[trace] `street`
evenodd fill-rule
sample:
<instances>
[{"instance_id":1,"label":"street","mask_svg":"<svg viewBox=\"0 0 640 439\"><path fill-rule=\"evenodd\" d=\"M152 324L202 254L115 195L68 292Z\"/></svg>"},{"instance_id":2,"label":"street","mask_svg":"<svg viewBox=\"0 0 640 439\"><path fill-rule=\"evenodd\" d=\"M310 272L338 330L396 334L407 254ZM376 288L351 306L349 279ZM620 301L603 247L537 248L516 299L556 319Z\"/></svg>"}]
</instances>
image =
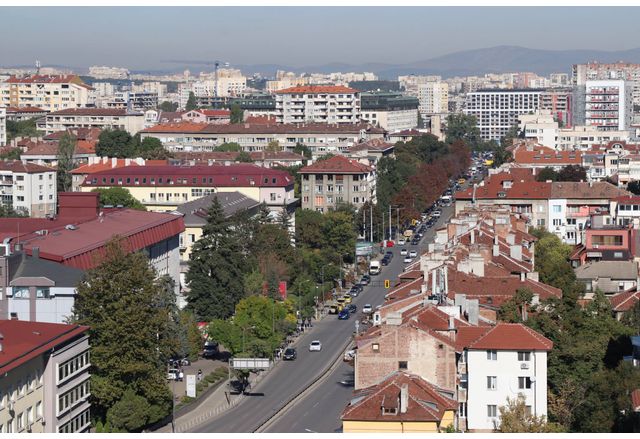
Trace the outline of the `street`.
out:
<instances>
[{"instance_id":1,"label":"street","mask_svg":"<svg viewBox=\"0 0 640 439\"><path fill-rule=\"evenodd\" d=\"M372 276L372 283L352 302L358 306L358 311L350 320L339 321L336 316L330 315L315 324L313 330L302 335L297 345L299 357L294 361L284 361L277 364L267 377L251 390L251 395L235 407L219 417L197 427L193 432L253 432L276 413L293 397L299 394L317 380L344 350L351 339L363 305L371 303L374 307L384 302L384 297L390 290L384 288L384 280L390 279L392 286L403 271L404 266L399 247L393 247L394 257L378 276ZM350 398L353 388L339 383L352 378L353 369L346 364L342 364L327 378L317 391L298 402L289 412L270 427L269 432L334 432L341 427L339 415ZM419 246L405 245L407 249L426 248L425 242L433 240L434 230L444 224L453 214L454 206L442 208L442 215L436 224L426 232ZM321 340L323 349L319 352L308 352L308 345L313 340Z\"/></svg>"}]
</instances>

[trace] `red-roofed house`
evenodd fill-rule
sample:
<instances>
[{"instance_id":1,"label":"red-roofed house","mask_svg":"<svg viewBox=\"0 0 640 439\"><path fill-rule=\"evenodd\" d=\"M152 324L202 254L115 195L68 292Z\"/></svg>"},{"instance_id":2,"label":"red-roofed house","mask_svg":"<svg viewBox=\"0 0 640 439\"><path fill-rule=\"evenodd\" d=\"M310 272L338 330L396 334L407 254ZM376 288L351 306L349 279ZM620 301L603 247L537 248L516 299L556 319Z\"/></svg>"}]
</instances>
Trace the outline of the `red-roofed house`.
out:
<instances>
[{"instance_id":1,"label":"red-roofed house","mask_svg":"<svg viewBox=\"0 0 640 439\"><path fill-rule=\"evenodd\" d=\"M374 169L357 161L341 156L334 156L324 160L317 161L313 164L300 169L301 183L302 207L306 209L313 209L320 212L326 212L341 203L352 203L357 209L368 201L376 202L376 175Z\"/></svg>"},{"instance_id":2,"label":"red-roofed house","mask_svg":"<svg viewBox=\"0 0 640 439\"><path fill-rule=\"evenodd\" d=\"M413 375L403 372L395 372L379 384L355 392L350 404L344 409L341 417L343 424L343 433L432 433L443 432L448 426L454 426L455 416L458 405L453 393L434 385L417 375Z\"/></svg>"},{"instance_id":3,"label":"red-roofed house","mask_svg":"<svg viewBox=\"0 0 640 439\"><path fill-rule=\"evenodd\" d=\"M230 110L220 109L215 110L213 109L196 109L182 113L181 119L196 123L219 124L226 124L230 123L230 118L231 114Z\"/></svg>"},{"instance_id":4,"label":"red-roofed house","mask_svg":"<svg viewBox=\"0 0 640 439\"><path fill-rule=\"evenodd\" d=\"M127 158L122 159L118 158L100 157L93 157L89 159L87 163L76 168L71 171L72 177L72 192L77 192L81 191L81 186L84 182L86 177L94 173L111 169L129 166L151 166L168 165L168 160L147 160L140 158L131 159Z\"/></svg>"},{"instance_id":5,"label":"red-roofed house","mask_svg":"<svg viewBox=\"0 0 640 439\"><path fill-rule=\"evenodd\" d=\"M276 92L276 121L286 124L293 123L318 122L332 124L354 124L360 121L360 91L344 86L320 86L310 85L284 89Z\"/></svg>"},{"instance_id":6,"label":"red-roofed house","mask_svg":"<svg viewBox=\"0 0 640 439\"><path fill-rule=\"evenodd\" d=\"M4 82L0 82L0 107L37 107L47 111L56 111L64 109L86 107L88 103L91 87L86 84L76 75L30 75L32 76L20 77L12 76Z\"/></svg>"},{"instance_id":7,"label":"red-roofed house","mask_svg":"<svg viewBox=\"0 0 640 439\"><path fill-rule=\"evenodd\" d=\"M526 144L524 142L515 146L512 152L514 163L530 168L542 168L549 167L558 170L569 165L574 165L578 166L582 165L582 152L573 150L565 151L557 151L551 148L545 146Z\"/></svg>"},{"instance_id":8,"label":"red-roofed house","mask_svg":"<svg viewBox=\"0 0 640 439\"><path fill-rule=\"evenodd\" d=\"M5 434L30 432L37 433L75 433L88 432L91 426L90 407L89 370L90 366L89 351L88 327L75 325L31 322L15 320L0 320L0 400L0 432Z\"/></svg>"}]
</instances>

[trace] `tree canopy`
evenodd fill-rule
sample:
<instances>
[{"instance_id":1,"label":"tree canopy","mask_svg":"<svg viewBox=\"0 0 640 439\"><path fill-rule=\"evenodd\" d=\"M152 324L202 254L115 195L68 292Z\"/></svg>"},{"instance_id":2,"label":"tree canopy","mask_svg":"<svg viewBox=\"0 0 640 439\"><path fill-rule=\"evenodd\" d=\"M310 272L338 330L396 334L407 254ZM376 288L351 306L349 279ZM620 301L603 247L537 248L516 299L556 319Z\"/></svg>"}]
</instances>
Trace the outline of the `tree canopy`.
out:
<instances>
[{"instance_id":1,"label":"tree canopy","mask_svg":"<svg viewBox=\"0 0 640 439\"><path fill-rule=\"evenodd\" d=\"M187 102L185 106L185 110L189 111L197 109L197 103L195 95L193 92L189 92L189 94Z\"/></svg>"},{"instance_id":2,"label":"tree canopy","mask_svg":"<svg viewBox=\"0 0 640 439\"><path fill-rule=\"evenodd\" d=\"M76 137L67 132L59 139L57 159L58 160L57 173L57 190L60 192L67 192L72 190L72 177L71 170L73 170L75 166L74 157L77 141Z\"/></svg>"},{"instance_id":3,"label":"tree canopy","mask_svg":"<svg viewBox=\"0 0 640 439\"><path fill-rule=\"evenodd\" d=\"M537 181L570 181L574 182L587 181L586 169L579 165L568 165L555 172L554 168L546 167L541 170L537 177Z\"/></svg>"},{"instance_id":4,"label":"tree canopy","mask_svg":"<svg viewBox=\"0 0 640 439\"><path fill-rule=\"evenodd\" d=\"M145 159L154 160L163 160L172 157L172 154L166 150L159 139L151 137L147 137L141 141L139 134L132 136L126 131L122 130L104 130L100 133L96 149L96 154L103 157L130 158L140 157Z\"/></svg>"},{"instance_id":5,"label":"tree canopy","mask_svg":"<svg viewBox=\"0 0 640 439\"><path fill-rule=\"evenodd\" d=\"M241 107L237 104L233 104L230 108L230 121L232 124L236 124L241 123L244 121L244 112Z\"/></svg>"},{"instance_id":6,"label":"tree canopy","mask_svg":"<svg viewBox=\"0 0 640 439\"><path fill-rule=\"evenodd\" d=\"M109 188L96 188L91 191L100 193L100 207L109 206L115 207L118 206L139 210L146 210L146 207L142 203L132 196L130 192L127 188L119 187L113 187Z\"/></svg>"},{"instance_id":7,"label":"tree canopy","mask_svg":"<svg viewBox=\"0 0 640 439\"><path fill-rule=\"evenodd\" d=\"M173 112L177 111L178 107L178 103L176 103L168 101L163 101L158 107L158 109L164 112Z\"/></svg>"}]
</instances>

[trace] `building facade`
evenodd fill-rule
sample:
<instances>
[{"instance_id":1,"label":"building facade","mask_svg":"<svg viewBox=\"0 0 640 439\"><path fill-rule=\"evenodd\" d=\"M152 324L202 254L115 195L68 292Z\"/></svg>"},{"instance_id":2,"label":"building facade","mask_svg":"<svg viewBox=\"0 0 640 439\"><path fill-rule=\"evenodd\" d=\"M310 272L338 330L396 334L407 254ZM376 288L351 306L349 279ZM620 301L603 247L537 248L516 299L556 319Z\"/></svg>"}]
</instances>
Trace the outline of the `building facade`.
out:
<instances>
[{"instance_id":1,"label":"building facade","mask_svg":"<svg viewBox=\"0 0 640 439\"><path fill-rule=\"evenodd\" d=\"M7 142L6 124L7 118L6 108L1 108L0 106L0 147L5 146Z\"/></svg>"},{"instance_id":2,"label":"building facade","mask_svg":"<svg viewBox=\"0 0 640 439\"><path fill-rule=\"evenodd\" d=\"M357 124L360 120L360 91L344 86L300 86L281 90L276 93L276 119L278 123L288 124L293 123L304 123L315 122L333 124Z\"/></svg>"},{"instance_id":3,"label":"building facade","mask_svg":"<svg viewBox=\"0 0 640 439\"><path fill-rule=\"evenodd\" d=\"M594 127L598 130L603 131L622 131L629 130L631 126L633 109L632 96L633 87L630 82L621 80L599 80L593 81L589 80L585 82L584 91L584 125Z\"/></svg>"},{"instance_id":4,"label":"building facade","mask_svg":"<svg viewBox=\"0 0 640 439\"><path fill-rule=\"evenodd\" d=\"M449 87L447 83L438 81L419 83L417 86L419 105L419 113L425 117L435 114L447 114L449 111Z\"/></svg>"},{"instance_id":5,"label":"building facade","mask_svg":"<svg viewBox=\"0 0 640 439\"><path fill-rule=\"evenodd\" d=\"M93 128L126 130L129 134L134 135L144 128L144 113L129 112L125 109L78 108L52 112L47 115L45 128L46 134L50 134L59 131L75 128Z\"/></svg>"},{"instance_id":6,"label":"building facade","mask_svg":"<svg viewBox=\"0 0 640 439\"><path fill-rule=\"evenodd\" d=\"M373 92L361 93L361 121L380 127L390 132L396 132L415 128L418 124L418 99L413 97L403 96L397 93Z\"/></svg>"},{"instance_id":7,"label":"building facade","mask_svg":"<svg viewBox=\"0 0 640 439\"><path fill-rule=\"evenodd\" d=\"M37 218L42 218L48 215L54 215L56 211L57 195L57 173L53 168L37 165L24 163L18 160L5 160L0 162L0 193L3 205Z\"/></svg>"},{"instance_id":8,"label":"building facade","mask_svg":"<svg viewBox=\"0 0 640 439\"><path fill-rule=\"evenodd\" d=\"M13 107L37 107L49 111L57 111L70 108L78 108L87 106L91 87L86 84L77 75L32 75L25 77L11 77L4 82L0 82L0 106Z\"/></svg>"}]
</instances>

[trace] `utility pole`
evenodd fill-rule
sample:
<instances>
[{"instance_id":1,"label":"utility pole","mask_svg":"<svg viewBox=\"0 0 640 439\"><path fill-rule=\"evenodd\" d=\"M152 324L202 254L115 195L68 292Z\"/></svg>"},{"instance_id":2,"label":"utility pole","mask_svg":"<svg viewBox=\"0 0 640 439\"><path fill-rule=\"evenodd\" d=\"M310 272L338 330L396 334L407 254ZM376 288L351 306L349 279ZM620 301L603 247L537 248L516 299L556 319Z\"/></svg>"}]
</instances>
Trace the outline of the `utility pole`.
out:
<instances>
[{"instance_id":1,"label":"utility pole","mask_svg":"<svg viewBox=\"0 0 640 439\"><path fill-rule=\"evenodd\" d=\"M217 108L218 104L218 69L220 62L215 60L214 65L214 108Z\"/></svg>"},{"instance_id":2,"label":"utility pole","mask_svg":"<svg viewBox=\"0 0 640 439\"><path fill-rule=\"evenodd\" d=\"M392 231L392 219L391 204L389 204L389 239L391 239Z\"/></svg>"},{"instance_id":3,"label":"utility pole","mask_svg":"<svg viewBox=\"0 0 640 439\"><path fill-rule=\"evenodd\" d=\"M373 215L372 208L372 204L371 201L369 205L370 209L370 241L372 244L373 246Z\"/></svg>"},{"instance_id":4,"label":"utility pole","mask_svg":"<svg viewBox=\"0 0 640 439\"><path fill-rule=\"evenodd\" d=\"M382 216L382 241L386 240L385 239L385 230L384 226L385 222L384 219L385 215L383 211Z\"/></svg>"}]
</instances>

